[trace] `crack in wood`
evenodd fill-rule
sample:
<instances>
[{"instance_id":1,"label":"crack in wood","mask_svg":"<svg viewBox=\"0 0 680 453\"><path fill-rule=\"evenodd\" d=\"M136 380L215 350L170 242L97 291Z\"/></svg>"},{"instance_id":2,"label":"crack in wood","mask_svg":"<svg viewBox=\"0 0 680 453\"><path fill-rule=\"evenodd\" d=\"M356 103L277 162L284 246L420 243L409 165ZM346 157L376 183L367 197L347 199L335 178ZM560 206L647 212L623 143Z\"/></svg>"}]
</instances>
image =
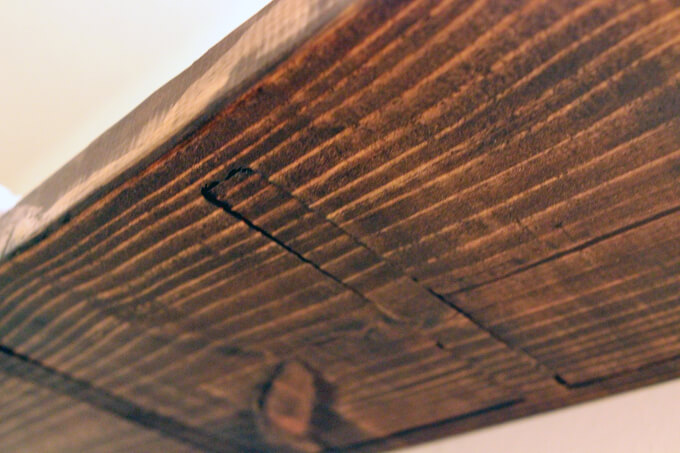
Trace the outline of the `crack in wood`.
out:
<instances>
[{"instance_id":1,"label":"crack in wood","mask_svg":"<svg viewBox=\"0 0 680 453\"><path fill-rule=\"evenodd\" d=\"M430 288L425 286L398 266L377 253L365 243L317 211L311 208L303 201L278 184L272 181L260 172L248 167L236 167L229 171L224 179L212 182L201 189L201 193L207 201L223 210L272 241L276 243L287 251L359 296L363 299L372 302L388 312L394 320L399 321L409 320L409 316L399 316L387 307L381 305L379 301L372 300L365 294L336 276L285 243L263 228L257 225L243 214L234 209L231 204L214 193L214 189L221 184L239 175L247 177L257 174L268 185L274 188L283 195L294 200L308 212L329 225L343 236L350 239L354 244L369 254L377 262L388 267L394 274L407 279L414 285L421 289L444 306L452 309L472 322L482 329L487 330L473 319L471 315Z\"/></svg>"},{"instance_id":2,"label":"crack in wood","mask_svg":"<svg viewBox=\"0 0 680 453\"><path fill-rule=\"evenodd\" d=\"M225 177L206 185L201 189L201 193L208 202L222 209L228 214L262 235L364 300L377 308L391 320L414 327L418 330L426 332L454 316L461 316L469 323L509 349L529 359L536 371L546 379L551 379L556 373L534 357L527 351L507 341L488 329L471 314L432 289L424 285L397 265L376 252L360 239L353 235L325 216L312 208L284 187L272 181L258 170L248 167L233 167ZM336 231L338 237L344 237L348 239L378 265L383 267L396 283L389 291L372 290L366 292L347 282L280 239L234 207L244 199L234 203L227 200L229 190L222 184L236 178L240 178L244 181L252 177L260 178L264 185L259 189L273 188L278 195L293 201L307 213L317 220L319 225L325 225ZM443 350L448 350L447 342L435 334L434 345ZM470 360L470 365L479 368L474 363ZM223 193L216 193L221 189ZM495 378L489 377L494 382Z\"/></svg>"},{"instance_id":3,"label":"crack in wood","mask_svg":"<svg viewBox=\"0 0 680 453\"><path fill-rule=\"evenodd\" d=\"M594 245L655 221L659 220L670 215L680 212L680 206L675 206L646 218L596 237L563 251L556 253L545 258L518 268L497 278L487 280L477 284L464 287L450 294L454 296L458 294L465 293L487 285L501 281L539 266L578 252L582 251ZM555 226L564 231L561 222Z\"/></svg>"},{"instance_id":4,"label":"crack in wood","mask_svg":"<svg viewBox=\"0 0 680 453\"><path fill-rule=\"evenodd\" d=\"M249 175L255 174L254 171L248 168L235 168L229 172L228 176L224 180L212 182L201 189L202 196L210 203L220 208L233 217L242 222L252 229L278 245L297 258L301 261L311 266L316 270L353 293L368 303L372 303L361 292L341 280L331 273L325 270L317 264L286 244L264 229L255 224L245 216L233 209L231 205L227 202L218 198L212 191L217 186L221 183L230 179L235 176L240 174ZM397 318L394 318L394 314L386 313L396 321L401 321Z\"/></svg>"}]
</instances>

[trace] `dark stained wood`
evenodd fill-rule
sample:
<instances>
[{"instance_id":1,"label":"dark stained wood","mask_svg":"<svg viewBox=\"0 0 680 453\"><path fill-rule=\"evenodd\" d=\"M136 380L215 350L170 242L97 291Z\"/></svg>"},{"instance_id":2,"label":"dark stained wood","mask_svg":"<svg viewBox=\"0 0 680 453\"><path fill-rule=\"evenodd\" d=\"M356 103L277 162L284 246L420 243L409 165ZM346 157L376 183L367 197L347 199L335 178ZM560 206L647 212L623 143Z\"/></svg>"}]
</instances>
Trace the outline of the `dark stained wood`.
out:
<instances>
[{"instance_id":1,"label":"dark stained wood","mask_svg":"<svg viewBox=\"0 0 680 453\"><path fill-rule=\"evenodd\" d=\"M239 96L229 101L185 139L93 201L78 205L70 221L0 264L0 392L28 384L124 417L121 407L135 408L137 428L167 441L212 451L381 451L564 406L679 376L680 166L680 5L670 0L446 1L368 1L352 8ZM46 437L55 419L34 413L41 403L56 415L63 410L50 395L26 400L20 395L8 399L7 410L25 429ZM15 361L34 371L17 372ZM78 385L91 389L85 399ZM24 442L13 436L7 446ZM106 394L112 404L97 403Z\"/></svg>"}]
</instances>

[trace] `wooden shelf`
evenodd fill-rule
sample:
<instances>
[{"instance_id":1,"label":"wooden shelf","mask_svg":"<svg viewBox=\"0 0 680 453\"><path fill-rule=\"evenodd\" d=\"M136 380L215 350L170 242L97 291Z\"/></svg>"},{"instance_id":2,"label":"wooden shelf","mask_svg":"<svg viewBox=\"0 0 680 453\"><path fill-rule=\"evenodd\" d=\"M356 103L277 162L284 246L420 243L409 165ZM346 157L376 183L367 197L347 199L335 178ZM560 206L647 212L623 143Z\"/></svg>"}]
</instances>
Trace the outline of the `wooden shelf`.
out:
<instances>
[{"instance_id":1,"label":"wooden shelf","mask_svg":"<svg viewBox=\"0 0 680 453\"><path fill-rule=\"evenodd\" d=\"M432 439L666 380L680 375L680 184L680 9L670 1L456 1L299 2L276 1L153 96L0 220L0 238L5 244L0 281L0 444L37 448L45 442L61 442L69 452L97 444L100 451L117 451L140 440L148 451L380 451ZM78 419L111 427L106 437L86 436L73 431ZM261 44L269 29L274 43Z\"/></svg>"}]
</instances>

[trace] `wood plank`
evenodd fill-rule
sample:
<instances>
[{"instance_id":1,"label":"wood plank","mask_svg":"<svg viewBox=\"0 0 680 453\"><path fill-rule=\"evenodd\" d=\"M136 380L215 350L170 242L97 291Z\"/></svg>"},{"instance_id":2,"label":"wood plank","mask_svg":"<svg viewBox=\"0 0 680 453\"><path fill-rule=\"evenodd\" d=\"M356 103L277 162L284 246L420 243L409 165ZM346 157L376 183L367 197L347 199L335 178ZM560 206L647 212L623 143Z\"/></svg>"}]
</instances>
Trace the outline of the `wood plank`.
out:
<instances>
[{"instance_id":1,"label":"wood plank","mask_svg":"<svg viewBox=\"0 0 680 453\"><path fill-rule=\"evenodd\" d=\"M174 437L208 451L379 451L560 407L680 376L678 290L680 215L680 6L671 0L447 1L365 1L315 14L314 27L279 55L278 64L198 110L202 119L162 145L149 140L146 155L67 209L69 220L35 231L37 239L14 245L0 265L0 345L19 366L3 368L10 389L32 384L62 396L12 397L6 408L46 440L56 433L63 406L55 403L47 419L36 416L42 401L75 399L125 419L127 406L142 415L135 422L169 441ZM0 432L15 430L13 423L1 421ZM25 442L25 436L13 434L12 446Z\"/></svg>"}]
</instances>

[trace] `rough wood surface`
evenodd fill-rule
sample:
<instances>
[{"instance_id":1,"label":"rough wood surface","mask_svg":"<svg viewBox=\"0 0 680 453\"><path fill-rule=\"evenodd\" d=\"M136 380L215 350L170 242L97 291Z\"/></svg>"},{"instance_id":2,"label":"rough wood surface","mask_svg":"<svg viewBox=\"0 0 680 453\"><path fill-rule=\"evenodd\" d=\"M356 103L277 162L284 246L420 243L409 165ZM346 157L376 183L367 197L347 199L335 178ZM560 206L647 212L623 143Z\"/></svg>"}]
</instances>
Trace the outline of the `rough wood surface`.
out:
<instances>
[{"instance_id":1,"label":"rough wood surface","mask_svg":"<svg viewBox=\"0 0 680 453\"><path fill-rule=\"evenodd\" d=\"M15 419L1 418L0 431L21 426L42 440L69 434L50 430L64 397L136 424L137 436L158 436L151 449L166 450L161 441L207 451L378 451L431 439L680 376L680 304L678 300L680 261L680 24L680 5L670 0L414 1L368 1L354 7L156 160L142 166L96 199L78 205L70 221L0 264L0 390L4 396L21 386L37 386L46 395L0 397Z\"/></svg>"}]
</instances>

